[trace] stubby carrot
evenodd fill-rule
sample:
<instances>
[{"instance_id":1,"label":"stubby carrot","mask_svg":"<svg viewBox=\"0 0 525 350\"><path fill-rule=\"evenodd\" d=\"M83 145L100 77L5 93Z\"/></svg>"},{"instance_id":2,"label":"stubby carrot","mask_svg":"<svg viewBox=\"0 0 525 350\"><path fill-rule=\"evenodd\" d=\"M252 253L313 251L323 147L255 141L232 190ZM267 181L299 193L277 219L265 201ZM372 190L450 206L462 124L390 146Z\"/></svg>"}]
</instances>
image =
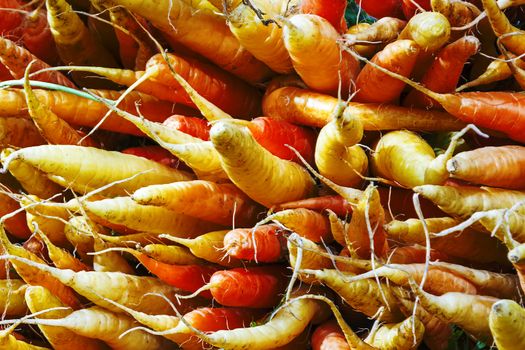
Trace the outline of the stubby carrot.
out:
<instances>
[{"instance_id":1,"label":"stubby carrot","mask_svg":"<svg viewBox=\"0 0 525 350\"><path fill-rule=\"evenodd\" d=\"M261 225L252 229L246 228L242 229L238 228L230 231L224 236L224 249L229 256L242 260L264 262L266 263L277 262L282 259L284 245L285 247L283 232L282 233L276 225Z\"/></svg>"},{"instance_id":2,"label":"stubby carrot","mask_svg":"<svg viewBox=\"0 0 525 350\"><path fill-rule=\"evenodd\" d=\"M476 183L493 187L499 187L513 189L525 189L525 147L519 146L501 146L499 147L484 147L469 151L459 153L447 162L447 169L452 177L464 180L469 182Z\"/></svg>"},{"instance_id":3,"label":"stubby carrot","mask_svg":"<svg viewBox=\"0 0 525 350\"><path fill-rule=\"evenodd\" d=\"M419 131L442 131L459 130L465 125L449 114L436 111L426 111L418 109L411 109L393 105L375 104L365 104L350 102L346 107L350 113L359 117L363 123L363 130L394 130L405 129ZM338 98L291 86L277 89L264 97L263 102L263 111L265 115L300 125L319 127L326 125L333 117L333 112L339 102Z\"/></svg>"},{"instance_id":4,"label":"stubby carrot","mask_svg":"<svg viewBox=\"0 0 525 350\"><path fill-rule=\"evenodd\" d=\"M339 350L351 350L345 338L343 333L335 320L331 320L323 323L317 327L311 336L311 342L313 350L322 350L326 349Z\"/></svg>"},{"instance_id":5,"label":"stubby carrot","mask_svg":"<svg viewBox=\"0 0 525 350\"><path fill-rule=\"evenodd\" d=\"M214 147L220 155L221 163L223 168L233 182L252 199L268 207L284 202L304 198L313 190L313 182L306 170L298 164L278 158L258 144L250 134L248 130L228 122L221 121L214 124L210 132L210 137Z\"/></svg>"},{"instance_id":6,"label":"stubby carrot","mask_svg":"<svg viewBox=\"0 0 525 350\"><path fill-rule=\"evenodd\" d=\"M357 92L355 96L355 101L369 103L392 103L399 97L405 85L404 83L386 75L376 69L371 65L365 65L357 77L355 83ZM374 56L371 61L380 66L404 76L409 76L415 66L420 50L414 41L410 40L397 40L389 44Z\"/></svg>"},{"instance_id":7,"label":"stubby carrot","mask_svg":"<svg viewBox=\"0 0 525 350\"><path fill-rule=\"evenodd\" d=\"M362 30L352 33L350 31L343 35L344 40L346 45L353 45L360 44L366 47L374 45L373 43L378 42L382 44L386 44L390 42L395 41L402 30L406 26L406 21L392 17L383 17L366 28Z\"/></svg>"}]
</instances>

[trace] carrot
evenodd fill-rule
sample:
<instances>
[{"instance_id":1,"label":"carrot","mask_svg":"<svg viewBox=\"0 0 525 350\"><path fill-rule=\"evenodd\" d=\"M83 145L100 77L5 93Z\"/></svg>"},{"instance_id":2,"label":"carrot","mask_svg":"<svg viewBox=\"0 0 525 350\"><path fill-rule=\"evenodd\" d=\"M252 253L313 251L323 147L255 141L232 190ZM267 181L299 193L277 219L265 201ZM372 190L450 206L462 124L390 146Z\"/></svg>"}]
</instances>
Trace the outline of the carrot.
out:
<instances>
[{"instance_id":1,"label":"carrot","mask_svg":"<svg viewBox=\"0 0 525 350\"><path fill-rule=\"evenodd\" d=\"M102 1L105 7L120 5L132 12L144 17L165 34L168 38L180 43L195 52L207 58L220 67L252 83L265 81L271 75L271 71L263 64L252 56L247 50L243 49L224 22L223 18L217 15L208 9L204 9L196 12L187 2L180 0L174 1L171 5L158 3L146 5L140 2L129 0ZM217 41L210 42L209 35L212 31ZM170 16L165 16L168 12Z\"/></svg>"},{"instance_id":2,"label":"carrot","mask_svg":"<svg viewBox=\"0 0 525 350\"><path fill-rule=\"evenodd\" d=\"M207 233L192 239L181 238L169 235L161 235L161 238L165 238L169 240L184 246L190 249L191 253L197 257L213 263L225 266L238 266L242 263L238 260L233 258L229 258L224 253L224 243L223 243L225 235L230 231L228 230L222 230Z\"/></svg>"},{"instance_id":3,"label":"carrot","mask_svg":"<svg viewBox=\"0 0 525 350\"><path fill-rule=\"evenodd\" d=\"M45 141L39 133L38 130L33 123L29 120L18 117L9 117L5 118L0 118L0 145L3 147L30 147L45 144Z\"/></svg>"},{"instance_id":4,"label":"carrot","mask_svg":"<svg viewBox=\"0 0 525 350\"><path fill-rule=\"evenodd\" d=\"M204 261L196 257L190 252L188 248L183 247L174 245L169 245L158 243L150 243L139 249L139 251L146 254L156 260L160 262L175 265L191 265L202 264Z\"/></svg>"},{"instance_id":5,"label":"carrot","mask_svg":"<svg viewBox=\"0 0 525 350\"><path fill-rule=\"evenodd\" d=\"M294 273L300 269L321 269L330 268L334 265L333 261L329 258L329 254L325 248L306 238L301 237L295 233L292 233L288 238L287 246L288 250L289 262L290 267L293 269ZM305 274L299 274L298 277L301 281L309 284L313 284L319 281ZM292 276L292 282L294 277Z\"/></svg>"},{"instance_id":6,"label":"carrot","mask_svg":"<svg viewBox=\"0 0 525 350\"><path fill-rule=\"evenodd\" d=\"M393 17L382 17L367 27L355 33L346 32L343 36L346 45L354 45L359 43L364 46L372 45L373 42L378 42L382 44L386 44L396 40L398 36L405 26L406 25L406 21Z\"/></svg>"},{"instance_id":7,"label":"carrot","mask_svg":"<svg viewBox=\"0 0 525 350\"><path fill-rule=\"evenodd\" d=\"M77 297L69 287L63 284L53 276L48 273L35 269L32 264L36 263L47 267L47 265L43 265L44 261L34 254L26 250L22 247L12 244L8 239L2 226L0 229L0 251L4 254L10 254L17 255L13 258L23 257L25 261L21 262L18 260L9 258L9 262L14 268L17 273L26 283L34 285L40 285L47 288L63 302L68 306L74 309L80 308L80 303Z\"/></svg>"},{"instance_id":8,"label":"carrot","mask_svg":"<svg viewBox=\"0 0 525 350\"><path fill-rule=\"evenodd\" d=\"M358 23L352 26L348 29L344 35L348 37L348 39L344 39L346 45L351 45L356 52L362 56L369 58L373 56L382 46L379 42L367 43L369 42L363 42L363 44L357 44L362 41L355 41L353 38L363 32L367 31L371 25L371 24L363 22L364 23Z\"/></svg>"},{"instance_id":9,"label":"carrot","mask_svg":"<svg viewBox=\"0 0 525 350\"><path fill-rule=\"evenodd\" d=\"M156 276L162 281L181 290L189 292L194 292L206 284L217 269L213 266L207 265L174 265L161 262L149 257L145 254L135 250L127 248L114 248L129 253L133 256L150 272ZM208 297L212 296L207 291L204 296Z\"/></svg>"},{"instance_id":10,"label":"carrot","mask_svg":"<svg viewBox=\"0 0 525 350\"><path fill-rule=\"evenodd\" d=\"M312 130L288 123L288 122L267 117L257 117L246 124L255 140L274 155L282 159L299 162L291 148L297 150L307 161L311 162L313 158L315 146L315 134Z\"/></svg>"},{"instance_id":11,"label":"carrot","mask_svg":"<svg viewBox=\"0 0 525 350\"><path fill-rule=\"evenodd\" d=\"M279 302L281 298L281 294L284 290L287 282L284 277L286 272L284 267L278 265L270 266L239 268L228 270L217 271L211 277L208 284L201 288L198 292L209 290L216 301L222 305L227 306L253 308L270 308L276 306ZM250 285L250 289L245 287Z\"/></svg>"},{"instance_id":12,"label":"carrot","mask_svg":"<svg viewBox=\"0 0 525 350\"><path fill-rule=\"evenodd\" d=\"M280 204L278 207L279 210L294 209L302 208L307 209L314 210L319 212L323 212L325 210L329 210L333 212L338 216L346 216L352 212L352 206L347 202L340 196L336 195L328 195L324 196L304 199Z\"/></svg>"},{"instance_id":13,"label":"carrot","mask_svg":"<svg viewBox=\"0 0 525 350\"><path fill-rule=\"evenodd\" d=\"M328 242L332 241L333 238L330 233L330 226L329 219L324 215L312 210L301 208L278 211L268 216L263 220L258 223L260 224L273 221L283 226L287 229L295 232L304 237L317 243L323 241Z\"/></svg>"},{"instance_id":14,"label":"carrot","mask_svg":"<svg viewBox=\"0 0 525 350\"><path fill-rule=\"evenodd\" d=\"M24 212L19 212L15 216L4 221L5 228L11 235L18 239L28 239L31 235L31 231L27 225L26 216ZM20 207L19 203L7 193L0 193L0 217L11 213L19 209ZM5 176L1 176L0 179L3 184L4 182Z\"/></svg>"},{"instance_id":15,"label":"carrot","mask_svg":"<svg viewBox=\"0 0 525 350\"><path fill-rule=\"evenodd\" d=\"M507 246L509 247L508 259L513 265L517 273L519 279L520 285L522 292L525 288L525 266L524 261L525 255L524 250L525 246L522 244L518 244L515 242L507 242Z\"/></svg>"},{"instance_id":16,"label":"carrot","mask_svg":"<svg viewBox=\"0 0 525 350\"><path fill-rule=\"evenodd\" d=\"M13 331L19 323L15 323L10 327L0 331L0 346L3 348L13 350L48 350L50 349L38 346L27 343L22 340L18 340L19 336L18 333L13 332Z\"/></svg>"},{"instance_id":17,"label":"carrot","mask_svg":"<svg viewBox=\"0 0 525 350\"><path fill-rule=\"evenodd\" d=\"M235 185L229 184L219 184L208 181L197 180L161 185L155 185L144 187L138 190L132 195L132 199L139 204L157 206L171 210L178 213L202 219L222 225L229 225L233 222L241 226L254 224L260 208L254 203L242 192ZM203 209L209 206L209 210Z\"/></svg>"},{"instance_id":18,"label":"carrot","mask_svg":"<svg viewBox=\"0 0 525 350\"><path fill-rule=\"evenodd\" d=\"M105 348L101 341L79 335L64 327L52 327L39 325L40 329L53 348L59 350L65 350L77 347L88 350L95 350ZM40 286L29 286L25 292L25 300L30 311L34 313L55 307L62 307L65 305L48 290ZM40 317L44 319L53 319L65 317L71 314L73 310L56 310L42 314Z\"/></svg>"},{"instance_id":19,"label":"carrot","mask_svg":"<svg viewBox=\"0 0 525 350\"><path fill-rule=\"evenodd\" d=\"M158 349L169 344L160 337L141 330L135 332L127 333L121 337L120 335L138 324L130 317L121 313L113 313L97 306L94 306L89 308L78 310L62 318L54 319L30 319L22 321L23 323L48 326L62 327L68 329L81 336L94 338L102 340L108 344L113 349L119 350L130 349L128 350L137 349L150 350ZM8 322L7 320L2 322Z\"/></svg>"},{"instance_id":20,"label":"carrot","mask_svg":"<svg viewBox=\"0 0 525 350\"><path fill-rule=\"evenodd\" d=\"M320 0L309 0L301 2L300 9L301 13L308 14L314 14L324 18L340 33L344 33L346 30L346 22L344 17L345 11L347 4L344 0L328 1Z\"/></svg>"},{"instance_id":21,"label":"carrot","mask_svg":"<svg viewBox=\"0 0 525 350\"><path fill-rule=\"evenodd\" d=\"M126 259L122 255L117 252L107 250L112 246L104 241L99 233L100 232L105 232L99 228L96 224L87 221L87 223L90 227L91 231L87 232L93 235L93 270L101 272L121 272L127 274L132 274L135 272Z\"/></svg>"},{"instance_id":22,"label":"carrot","mask_svg":"<svg viewBox=\"0 0 525 350\"><path fill-rule=\"evenodd\" d=\"M12 159L9 167L9 171L20 184L23 189L28 193L37 195L39 197L48 198L61 192L62 188L50 180L49 180L45 174L31 165L24 162L18 159ZM4 148L0 155L0 159L4 165L10 155L16 152L11 148Z\"/></svg>"},{"instance_id":23,"label":"carrot","mask_svg":"<svg viewBox=\"0 0 525 350\"><path fill-rule=\"evenodd\" d=\"M121 151L122 153L129 154L145 158L152 160L169 167L178 169L183 167L183 166L178 158L174 156L168 151L160 146L152 145L146 145L148 146L131 147L125 149Z\"/></svg>"},{"instance_id":24,"label":"carrot","mask_svg":"<svg viewBox=\"0 0 525 350\"><path fill-rule=\"evenodd\" d=\"M354 281L350 283L346 281L346 277L354 276L354 274L347 272L342 272L331 269L314 270L307 269L303 269L301 273L307 274L316 277L314 278L335 291L350 306L360 312L370 317L377 315L378 310L383 306L384 310L379 319L386 322L397 322L402 319L401 313L397 306L397 302L392 290L399 287L388 287L383 283L380 284L374 280L370 279L365 279Z\"/></svg>"},{"instance_id":25,"label":"carrot","mask_svg":"<svg viewBox=\"0 0 525 350\"><path fill-rule=\"evenodd\" d=\"M522 321L525 316L524 309L516 302L509 300L500 300L492 305L492 308L489 315L489 324L495 344L499 350L508 350L519 349L525 346L524 337L523 339Z\"/></svg>"},{"instance_id":26,"label":"carrot","mask_svg":"<svg viewBox=\"0 0 525 350\"><path fill-rule=\"evenodd\" d=\"M525 52L525 46L521 43L524 32L511 24L509 20L499 7L496 0L482 0L483 7L494 32L501 42L508 50L517 55L520 55Z\"/></svg>"},{"instance_id":27,"label":"carrot","mask_svg":"<svg viewBox=\"0 0 525 350\"><path fill-rule=\"evenodd\" d=\"M442 131L459 130L465 125L446 113L435 111L424 111L416 109L410 109L398 106L379 104L363 104L351 102L347 104L348 113L358 116L363 123L363 130L394 130L405 129L421 131ZM295 124L318 127L324 127L333 117L333 112L340 100L330 96L294 87L282 87L263 97L263 112L266 116L287 121Z\"/></svg>"},{"instance_id":28,"label":"carrot","mask_svg":"<svg viewBox=\"0 0 525 350\"><path fill-rule=\"evenodd\" d=\"M449 186L425 185L414 187L414 191L429 199L439 206L442 210L450 215L458 217L466 217L480 211L484 211L492 209L509 208L517 203L525 200L525 194L521 192L509 190L493 188L482 188L462 186L453 187Z\"/></svg>"},{"instance_id":29,"label":"carrot","mask_svg":"<svg viewBox=\"0 0 525 350\"><path fill-rule=\"evenodd\" d=\"M28 286L23 280L15 279L2 279L0 282L0 287L1 295L0 299L1 305L0 311L2 315L11 316L21 316L27 314L28 308L24 299L24 295Z\"/></svg>"},{"instance_id":30,"label":"carrot","mask_svg":"<svg viewBox=\"0 0 525 350\"><path fill-rule=\"evenodd\" d=\"M431 247L452 257L462 260L481 263L489 263L493 262L504 263L506 258L505 248L493 238L471 229L467 229L457 234L446 237L430 237ZM409 219L405 221L392 220L384 226L389 239L406 243L425 244L425 235L422 221L418 219ZM454 226L460 222L452 218L445 217L441 218L429 218L424 220L429 232L436 233Z\"/></svg>"},{"instance_id":31,"label":"carrot","mask_svg":"<svg viewBox=\"0 0 525 350\"><path fill-rule=\"evenodd\" d=\"M255 318L262 315L261 310L240 308L213 308L209 307L196 309L184 315L183 318L193 327L205 332L213 332L223 330L229 330L248 327L251 323L255 321ZM202 342L199 338L193 336L193 331L189 328L183 322L179 322L177 325L169 330L170 335L166 335L169 339L181 345L182 349L202 349L206 347L206 343Z\"/></svg>"},{"instance_id":32,"label":"carrot","mask_svg":"<svg viewBox=\"0 0 525 350\"><path fill-rule=\"evenodd\" d=\"M29 72L33 63L29 63L24 75L24 91L26 98L26 102L30 116L41 134L49 144L80 145L88 147L99 147L98 143L88 137L84 137L73 128L66 122L58 117L46 106L39 101L32 89L29 82Z\"/></svg>"},{"instance_id":33,"label":"carrot","mask_svg":"<svg viewBox=\"0 0 525 350\"><path fill-rule=\"evenodd\" d=\"M419 298L421 305L431 313L445 321L456 324L477 339L484 341L491 341L491 335L488 323L488 318L490 310L493 304L499 300L493 297L452 292L439 296L435 296L425 292L412 282L411 284L414 292Z\"/></svg>"},{"instance_id":34,"label":"carrot","mask_svg":"<svg viewBox=\"0 0 525 350\"><path fill-rule=\"evenodd\" d=\"M456 92L459 92L465 89L481 85L493 83L499 81L504 80L512 76L512 72L509 67L503 55L501 55L490 63L484 72L479 76L477 78L467 82L456 89ZM521 59L515 62L521 66L521 67L525 67L525 64L521 64Z\"/></svg>"},{"instance_id":35,"label":"carrot","mask_svg":"<svg viewBox=\"0 0 525 350\"><path fill-rule=\"evenodd\" d=\"M453 92L459 80L465 64L467 60L479 50L481 43L475 36L464 36L438 51L434 60L421 79L420 83L429 89L436 92L441 93ZM418 91L412 90L403 101L403 105L419 108L430 108L436 105L434 101Z\"/></svg>"},{"instance_id":36,"label":"carrot","mask_svg":"<svg viewBox=\"0 0 525 350\"><path fill-rule=\"evenodd\" d=\"M289 54L284 45L282 30L280 26L273 22L267 23L263 22L250 7L240 2L231 12L227 13L228 25L231 31L238 41L244 47L258 59L263 62L274 71L282 74L291 73L293 70L292 62Z\"/></svg>"},{"instance_id":37,"label":"carrot","mask_svg":"<svg viewBox=\"0 0 525 350\"><path fill-rule=\"evenodd\" d=\"M314 317L322 310L322 306L318 301L306 299L294 299L286 307L280 308L272 319L263 324L247 328L241 328L230 330L222 330L207 334L198 330L187 324L188 328L192 329L200 339L216 347L226 347L233 350L238 350L250 348L256 350L273 348L285 345L289 343L303 332Z\"/></svg>"},{"instance_id":38,"label":"carrot","mask_svg":"<svg viewBox=\"0 0 525 350\"><path fill-rule=\"evenodd\" d=\"M410 19L405 27L399 36L399 39L409 39L414 41L421 48L423 52L434 52L440 48L449 40L450 34L450 24L447 18L440 13L436 12L425 12L416 15Z\"/></svg>"},{"instance_id":39,"label":"carrot","mask_svg":"<svg viewBox=\"0 0 525 350\"><path fill-rule=\"evenodd\" d=\"M49 175L61 178L59 184L65 186L72 186L75 190L85 193L95 187L104 185L119 180L133 178L121 184L116 184L103 192L113 196L129 192L150 184L171 182L191 179L191 175L187 173L161 165L157 163L143 158L116 152L101 150L96 148L66 145L46 145L22 149L10 154L3 163L5 168L9 169L9 164L12 159L17 159L36 167ZM114 169L110 174L101 169ZM132 177L140 172L144 172L139 176ZM67 160L66 164L59 159ZM95 167L100 170L91 171Z\"/></svg>"},{"instance_id":40,"label":"carrot","mask_svg":"<svg viewBox=\"0 0 525 350\"><path fill-rule=\"evenodd\" d=\"M337 30L325 19L316 15L298 14L291 17L284 22L283 32L284 44L290 55L295 70L310 89L333 95L337 94L339 86L341 84L341 92L344 96L348 95L351 82L357 75L360 67L357 61L347 53L342 52L336 42L338 35Z\"/></svg>"},{"instance_id":41,"label":"carrot","mask_svg":"<svg viewBox=\"0 0 525 350\"><path fill-rule=\"evenodd\" d=\"M82 65L91 65L107 67L116 67L117 63L110 53L91 35L88 29L67 2L58 0L46 0L47 15L50 28L60 57L63 62L67 64ZM102 83L96 84L97 79L89 79L86 75L83 76L73 73L73 79L81 85L88 84L94 87Z\"/></svg>"},{"instance_id":42,"label":"carrot","mask_svg":"<svg viewBox=\"0 0 525 350\"><path fill-rule=\"evenodd\" d=\"M447 169L452 177L474 183L495 187L500 187L512 189L525 189L525 172L525 156L525 147L517 146L502 146L498 147L484 147L469 151L459 153L447 162ZM498 171L498 175L495 174L495 169L501 169L503 168L507 169Z\"/></svg>"},{"instance_id":43,"label":"carrot","mask_svg":"<svg viewBox=\"0 0 525 350\"><path fill-rule=\"evenodd\" d=\"M461 131L453 136L450 143L445 152L438 156L435 155L434 151L427 142L418 135L412 132L403 130L389 132L380 139L376 146L371 161L371 165L373 170L376 175L393 181L400 185L405 186L410 188L426 184L443 184L448 177L448 173L446 167L446 162L452 157L453 153L458 145L460 138L473 126L468 126Z\"/></svg>"},{"instance_id":44,"label":"carrot","mask_svg":"<svg viewBox=\"0 0 525 350\"><path fill-rule=\"evenodd\" d=\"M431 0L402 0L401 5L402 11L405 17L405 18L409 19L413 17L415 14L420 12L421 11L427 11L431 10Z\"/></svg>"},{"instance_id":45,"label":"carrot","mask_svg":"<svg viewBox=\"0 0 525 350\"><path fill-rule=\"evenodd\" d=\"M323 350L327 349L340 350L351 350L345 338L343 333L335 320L331 320L323 323L316 328L311 337L312 350Z\"/></svg>"},{"instance_id":46,"label":"carrot","mask_svg":"<svg viewBox=\"0 0 525 350\"><path fill-rule=\"evenodd\" d=\"M215 149L218 151L223 169L231 180L235 184L252 199L268 207L277 204L306 197L313 189L313 182L305 169L295 163L277 158L257 143L247 130L227 122L216 122L210 131L210 137Z\"/></svg>"},{"instance_id":47,"label":"carrot","mask_svg":"<svg viewBox=\"0 0 525 350\"><path fill-rule=\"evenodd\" d=\"M224 237L224 248L227 255L242 260L264 262L268 263L277 262L282 260L284 244L282 233L277 226L271 225L262 225L249 229L234 229L228 232Z\"/></svg>"},{"instance_id":48,"label":"carrot","mask_svg":"<svg viewBox=\"0 0 525 350\"><path fill-rule=\"evenodd\" d=\"M203 140L209 140L209 129L212 127L203 119L199 118L180 115L172 115L166 119L163 123L163 125L169 128L181 131L194 137L199 138Z\"/></svg>"},{"instance_id":49,"label":"carrot","mask_svg":"<svg viewBox=\"0 0 525 350\"><path fill-rule=\"evenodd\" d=\"M443 321L430 313L418 304L416 305L412 297L408 291L395 288L394 293L397 298L399 306L405 316L411 316L415 315L423 324L425 328L424 341L427 346L431 349L447 349L452 335L452 327L450 327L449 323Z\"/></svg>"},{"instance_id":50,"label":"carrot","mask_svg":"<svg viewBox=\"0 0 525 350\"><path fill-rule=\"evenodd\" d=\"M476 19L476 17L480 15L481 11L477 7L471 3L467 1L436 0L431 0L432 11L438 12L444 15L449 21L452 27L461 27L469 24Z\"/></svg>"},{"instance_id":51,"label":"carrot","mask_svg":"<svg viewBox=\"0 0 525 350\"><path fill-rule=\"evenodd\" d=\"M347 241L347 246L352 247L360 257L367 257L376 255L383 258L388 250L388 244L383 226L385 219L385 212L381 205L379 193L374 185L369 185L358 202L353 211L351 220L348 228Z\"/></svg>"},{"instance_id":52,"label":"carrot","mask_svg":"<svg viewBox=\"0 0 525 350\"><path fill-rule=\"evenodd\" d=\"M315 150L315 163L320 173L331 180L340 185L353 187L359 185L367 171L368 165L368 159L363 149L356 143L360 142L363 135L362 121L346 111L344 112L340 109L337 116L322 128L317 139Z\"/></svg>"},{"instance_id":53,"label":"carrot","mask_svg":"<svg viewBox=\"0 0 525 350\"><path fill-rule=\"evenodd\" d=\"M78 210L81 206L91 218L94 221L105 226L112 225L120 229L129 229L137 231L145 231L155 233L167 233L189 237L201 234L210 230L218 226L201 220L160 207L138 204L129 197L117 197L95 201L83 201L80 203L71 203L69 207L73 210Z\"/></svg>"},{"instance_id":54,"label":"carrot","mask_svg":"<svg viewBox=\"0 0 525 350\"><path fill-rule=\"evenodd\" d=\"M395 264L401 264L424 263L427 259L427 247L420 245L416 244L412 245L392 248L389 254L388 261ZM437 250L434 248L430 248L428 260L431 261L438 261L456 262L447 253Z\"/></svg>"},{"instance_id":55,"label":"carrot","mask_svg":"<svg viewBox=\"0 0 525 350\"><path fill-rule=\"evenodd\" d=\"M92 127L99 123L108 110L102 103L87 99L67 93L59 91L33 90L40 101L48 106L57 116L71 124ZM121 109L129 111L136 114L136 102L141 101L140 111L148 120L162 121L174 113L190 115L194 115L196 111L179 105L175 106L171 103L157 100L157 99L141 93L132 92L118 105ZM0 97L3 102L0 115L4 117L20 115L20 111L26 108L25 98L23 90L13 89L8 90L0 90ZM136 135L143 135L132 125L122 120L114 115L110 115L106 121L100 126L103 129ZM102 97L114 100L121 96L122 92L107 90L97 90L92 92Z\"/></svg>"},{"instance_id":56,"label":"carrot","mask_svg":"<svg viewBox=\"0 0 525 350\"><path fill-rule=\"evenodd\" d=\"M390 77L379 71L374 66L367 64L360 72L355 82L357 92L355 96L355 101L369 103L391 103L398 99L404 87L404 83L394 78ZM409 76L415 66L420 50L414 41L408 40L397 40L389 44L372 58L372 62L385 68L404 76Z\"/></svg>"},{"instance_id":57,"label":"carrot","mask_svg":"<svg viewBox=\"0 0 525 350\"><path fill-rule=\"evenodd\" d=\"M74 248L75 252L80 256L82 261L95 267L95 259L101 259L101 255L97 254L94 259L93 256L87 254L94 251L94 244L95 238L99 231L102 231L101 226L94 224L91 220L84 216L72 216L66 223L63 229L63 232L66 238Z\"/></svg>"},{"instance_id":58,"label":"carrot","mask_svg":"<svg viewBox=\"0 0 525 350\"><path fill-rule=\"evenodd\" d=\"M0 32L3 36L19 26L22 21L22 14L16 11L9 11L9 9L18 9L22 7L22 4L17 0L3 0L1 6L5 9L3 12L3 18L2 25L0 28Z\"/></svg>"},{"instance_id":59,"label":"carrot","mask_svg":"<svg viewBox=\"0 0 525 350\"><path fill-rule=\"evenodd\" d=\"M91 268L72 255L66 250L58 247L51 242L47 236L40 231L39 233L39 237L44 243L46 247L48 255L50 259L57 268L64 269L70 269L76 272L86 270L90 270Z\"/></svg>"},{"instance_id":60,"label":"carrot","mask_svg":"<svg viewBox=\"0 0 525 350\"><path fill-rule=\"evenodd\" d=\"M126 306L132 307L138 311L154 314L164 314L169 315L173 313L170 305L165 301L159 301L158 296L149 295L154 293L163 295L172 301L175 301L175 293L179 292L176 288L167 285L154 277L138 276L125 274L118 272L107 272L83 271L75 272L71 270L63 270L15 256L9 255L2 255L3 259L8 258L11 262L30 266L42 273L47 273L71 287L79 294L91 301L97 305L114 312L120 312L120 309L105 301L104 298L112 300ZM124 289L127 293L121 293Z\"/></svg>"},{"instance_id":61,"label":"carrot","mask_svg":"<svg viewBox=\"0 0 525 350\"><path fill-rule=\"evenodd\" d=\"M412 316L399 323L395 324L387 324L383 325L377 329L373 329L368 335L365 342L380 349L397 349L402 350L417 349L422 341L425 332L425 328L422 322L415 316Z\"/></svg>"},{"instance_id":62,"label":"carrot","mask_svg":"<svg viewBox=\"0 0 525 350\"><path fill-rule=\"evenodd\" d=\"M26 49L17 45L12 41L4 37L0 37L0 62L6 66L13 78L18 79L23 78L25 69L31 61L35 61L33 67L36 71L51 67L46 63L39 59ZM36 74L32 79L42 81L63 85L68 87L75 88L75 85L65 76L59 72L51 71Z\"/></svg>"}]
</instances>

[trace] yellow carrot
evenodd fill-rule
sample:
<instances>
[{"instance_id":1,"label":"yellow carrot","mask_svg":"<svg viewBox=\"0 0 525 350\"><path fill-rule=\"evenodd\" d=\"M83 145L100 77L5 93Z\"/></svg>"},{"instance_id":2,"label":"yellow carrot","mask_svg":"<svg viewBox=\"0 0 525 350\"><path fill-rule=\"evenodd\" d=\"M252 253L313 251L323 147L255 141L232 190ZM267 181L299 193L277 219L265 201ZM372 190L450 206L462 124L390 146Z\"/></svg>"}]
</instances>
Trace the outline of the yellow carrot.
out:
<instances>
[{"instance_id":1,"label":"yellow carrot","mask_svg":"<svg viewBox=\"0 0 525 350\"><path fill-rule=\"evenodd\" d=\"M492 305L492 308L489 315L489 324L495 344L499 350L517 350L525 347L525 340L523 327L522 327L525 316L525 310L516 302L509 300L500 300Z\"/></svg>"},{"instance_id":2,"label":"yellow carrot","mask_svg":"<svg viewBox=\"0 0 525 350\"><path fill-rule=\"evenodd\" d=\"M24 297L27 287L30 287L23 280L17 279L2 279L0 282L0 314L8 316L22 316L26 314L28 310ZM5 262L0 262L2 265Z\"/></svg>"},{"instance_id":3,"label":"yellow carrot","mask_svg":"<svg viewBox=\"0 0 525 350\"><path fill-rule=\"evenodd\" d=\"M378 328L372 330L365 340L365 342L382 350L404 350L417 349L423 338L425 332L425 328L422 322L416 317L412 316L399 323L395 324L386 324Z\"/></svg>"}]
</instances>

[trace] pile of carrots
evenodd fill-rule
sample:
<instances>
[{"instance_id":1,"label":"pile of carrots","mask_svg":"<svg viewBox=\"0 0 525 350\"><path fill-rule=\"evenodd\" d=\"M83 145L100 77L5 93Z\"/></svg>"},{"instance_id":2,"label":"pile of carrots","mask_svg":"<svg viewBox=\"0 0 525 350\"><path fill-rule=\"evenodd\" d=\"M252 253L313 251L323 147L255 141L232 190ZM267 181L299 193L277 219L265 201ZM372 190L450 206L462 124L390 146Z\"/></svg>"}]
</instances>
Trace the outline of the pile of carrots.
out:
<instances>
[{"instance_id":1,"label":"pile of carrots","mask_svg":"<svg viewBox=\"0 0 525 350\"><path fill-rule=\"evenodd\" d=\"M525 289L525 86L524 0L180 0L160 1L114 0L0 0L0 349L41 350L287 349L340 350L476 349L525 350L525 312L521 297Z\"/></svg>"}]
</instances>

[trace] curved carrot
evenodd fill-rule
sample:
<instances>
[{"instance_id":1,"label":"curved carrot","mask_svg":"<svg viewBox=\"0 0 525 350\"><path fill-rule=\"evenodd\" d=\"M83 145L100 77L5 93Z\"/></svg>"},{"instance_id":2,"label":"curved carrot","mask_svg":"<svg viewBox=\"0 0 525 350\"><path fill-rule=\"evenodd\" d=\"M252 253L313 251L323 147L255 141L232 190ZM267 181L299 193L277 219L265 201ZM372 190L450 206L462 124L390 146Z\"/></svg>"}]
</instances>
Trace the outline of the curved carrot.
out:
<instances>
[{"instance_id":1,"label":"curved carrot","mask_svg":"<svg viewBox=\"0 0 525 350\"><path fill-rule=\"evenodd\" d=\"M375 103L392 103L399 97L405 85L404 83L394 78L390 77L379 71L373 65L367 64L360 72L355 82L357 92L354 99L358 102ZM415 66L420 50L414 41L408 40L398 40L389 44L372 58L372 62L385 68L404 76L409 76Z\"/></svg>"},{"instance_id":2,"label":"curved carrot","mask_svg":"<svg viewBox=\"0 0 525 350\"><path fill-rule=\"evenodd\" d=\"M354 33L349 31L345 34L343 36L346 45L354 45L363 42L362 45L366 47L373 45L367 42L378 42L381 44L386 44L396 40L402 30L406 25L406 21L392 17L383 17L367 27Z\"/></svg>"},{"instance_id":3,"label":"curved carrot","mask_svg":"<svg viewBox=\"0 0 525 350\"><path fill-rule=\"evenodd\" d=\"M440 50L436 55L433 62L422 77L420 83L429 89L436 92L441 93L453 92L459 80L462 71L467 60L479 50L481 43L475 36L464 36ZM412 90L403 101L403 105L419 108L428 108L433 107L436 103L417 90Z\"/></svg>"},{"instance_id":4,"label":"curved carrot","mask_svg":"<svg viewBox=\"0 0 525 350\"><path fill-rule=\"evenodd\" d=\"M422 131L448 131L461 129L465 124L448 114L436 111L427 111L416 109L411 109L393 105L375 104L365 104L349 102L347 106L348 112L359 117L363 123L363 130L395 130L404 129ZM282 87L265 96L263 100L263 113L267 116L300 125L323 127L333 118L335 109L339 103L338 98L295 87Z\"/></svg>"},{"instance_id":5,"label":"curved carrot","mask_svg":"<svg viewBox=\"0 0 525 350\"><path fill-rule=\"evenodd\" d=\"M493 83L499 81L504 80L512 76L512 72L509 67L505 59L505 55L500 55L489 64L484 72L475 79L467 82L456 89L456 92L459 92L465 89L481 85ZM525 64L523 64L521 60L517 60L516 63L521 65L522 68L525 68Z\"/></svg>"},{"instance_id":6,"label":"curved carrot","mask_svg":"<svg viewBox=\"0 0 525 350\"><path fill-rule=\"evenodd\" d=\"M336 96L340 85L343 96L348 95L351 83L357 74L360 68L356 60L347 53L341 50L336 42L338 34L334 27L325 19L316 15L302 14L297 14L285 21L283 31L284 43L290 55L295 70L309 88Z\"/></svg>"}]
</instances>

